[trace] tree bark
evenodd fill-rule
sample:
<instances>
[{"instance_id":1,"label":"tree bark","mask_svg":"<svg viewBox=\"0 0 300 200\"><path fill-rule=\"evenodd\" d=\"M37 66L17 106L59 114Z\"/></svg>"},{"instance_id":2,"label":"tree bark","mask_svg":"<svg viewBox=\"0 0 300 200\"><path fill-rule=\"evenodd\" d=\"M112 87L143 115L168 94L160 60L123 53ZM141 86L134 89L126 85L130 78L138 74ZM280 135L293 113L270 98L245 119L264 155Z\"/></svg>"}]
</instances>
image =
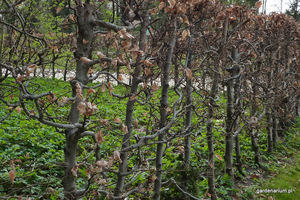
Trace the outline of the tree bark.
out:
<instances>
[{"instance_id":1,"label":"tree bark","mask_svg":"<svg viewBox=\"0 0 300 200\"><path fill-rule=\"evenodd\" d=\"M214 76L213 85L211 91L210 100L208 108L207 130L207 134L208 154L208 176L207 174L208 179L209 193L211 196L211 200L216 200L217 198L215 183L215 178L214 170L215 158L214 147L213 130L214 108L216 103L215 100L216 94L218 93L219 75L215 72Z\"/></svg>"},{"instance_id":2,"label":"tree bark","mask_svg":"<svg viewBox=\"0 0 300 200\"><path fill-rule=\"evenodd\" d=\"M189 130L186 134L187 134L184 141L185 142L184 149L184 166L186 170L190 167L191 151L191 142L190 133L192 121L192 77L186 77L186 85L185 89L186 95L186 102L185 104L186 108L186 112L185 117L186 115L185 124L185 128ZM192 66L192 54L190 49L188 49L186 64L186 67L191 70ZM187 192L188 178L188 174L184 173L182 177L182 189ZM189 39L189 44L191 44L192 38L193 40L192 35ZM186 198L188 198L187 195Z\"/></svg>"},{"instance_id":3,"label":"tree bark","mask_svg":"<svg viewBox=\"0 0 300 200\"><path fill-rule=\"evenodd\" d=\"M238 76L240 72L239 67L235 67L237 68L233 69L233 74L232 72L233 77L237 77L235 80L234 87L234 102L236 102L235 117L235 119L233 127L233 131L235 131L239 129L239 116L241 112L240 107L241 107L240 82L240 76L239 78ZM236 161L236 165L238 170L242 175L243 173L243 169L242 171L243 165L241 159L241 153L240 146L239 133L238 133L234 136L235 141L235 145ZM232 55L231 55L236 64L240 63L239 62L239 54L237 46L232 49Z\"/></svg>"},{"instance_id":4,"label":"tree bark","mask_svg":"<svg viewBox=\"0 0 300 200\"><path fill-rule=\"evenodd\" d=\"M115 189L114 192L115 199L121 199L122 193L124 189L125 179L127 177L123 174L127 172L128 166L128 152L123 152L119 155L122 161L119 166L119 171ZM127 126L128 132L128 133L124 135L122 142L122 150L130 145L130 140L132 133L133 129L132 125L133 121L132 119L135 100L131 100L129 96L129 99L127 103L126 112L126 116L125 125ZM144 10L141 17L142 17L143 21L141 25L140 34L139 45L139 49L143 51L145 50L147 38L147 31L149 24L149 14L147 6L147 4L143 4L144 8ZM143 67L141 62L142 58L140 55L137 59L135 68L132 80L131 89L131 95L133 95L137 94L138 88L139 83L141 82L140 78L142 71Z\"/></svg>"},{"instance_id":5,"label":"tree bark","mask_svg":"<svg viewBox=\"0 0 300 200\"><path fill-rule=\"evenodd\" d=\"M162 92L160 110L160 128L163 128L167 123L167 115L168 115L167 111L168 103L169 81L169 75L172 62L172 58L174 49L176 42L176 29L177 31L176 15L172 15L170 22L173 22L173 29L171 34L170 35L170 40L167 53L166 60L163 67L162 68L162 76L161 80ZM161 195L160 194L161 190L162 178L162 170L163 162L162 164L163 152L164 144L162 143L158 143L157 145L156 156L156 178L154 186L154 194L153 199L155 200L159 200ZM158 142L162 142L164 140L164 136L167 132L166 130L165 132L159 135L158 138Z\"/></svg>"},{"instance_id":6,"label":"tree bark","mask_svg":"<svg viewBox=\"0 0 300 200\"><path fill-rule=\"evenodd\" d=\"M267 126L267 143L268 149L267 147L268 153L272 153L273 151L273 125L272 118L271 109L269 105L265 105L267 106L266 110Z\"/></svg>"},{"instance_id":7,"label":"tree bark","mask_svg":"<svg viewBox=\"0 0 300 200\"><path fill-rule=\"evenodd\" d=\"M258 164L256 165L261 166L260 162L260 158L259 147L257 142L258 138L258 131L255 131L255 127L258 125L255 123L258 123L256 119L257 105L256 97L258 92L258 88L256 84L257 83L253 83L252 86L253 93L252 96L252 104L250 108L250 114L251 120L253 124L251 124L250 134L251 138L252 149L254 152L254 156L255 164ZM257 78L254 74L255 78L255 82L257 81Z\"/></svg>"},{"instance_id":8,"label":"tree bark","mask_svg":"<svg viewBox=\"0 0 300 200\"><path fill-rule=\"evenodd\" d=\"M232 179L234 174L233 167L233 134L234 114L234 79L231 78L227 83L227 109L226 126L226 130L225 145L226 143L225 150L225 170L228 175L229 175Z\"/></svg>"},{"instance_id":9,"label":"tree bark","mask_svg":"<svg viewBox=\"0 0 300 200\"><path fill-rule=\"evenodd\" d=\"M85 6L77 6L77 11L78 19L77 17L78 28L77 49L74 55L77 61L76 71L76 75L75 79L71 81L72 90L73 90L72 96L74 97L77 95L76 90L76 83L83 84L88 84L88 78L87 73L89 67L84 64L80 59L82 57L86 57L89 55L91 43L93 35L93 30L94 26L92 24L93 18L92 14L94 9L89 4L85 4ZM65 173L63 180L63 184L65 192L65 197L68 199L77 199L78 195L76 187L76 176L72 172L73 167L77 165L76 158L76 154L78 142L80 138L80 134L84 131L77 128L73 129L67 129L65 132L66 144L64 149L66 166ZM79 103L82 101L78 96L73 104L72 104L69 116L69 121L72 125L79 122L80 114L77 108ZM83 40L89 41L84 44Z\"/></svg>"}]
</instances>

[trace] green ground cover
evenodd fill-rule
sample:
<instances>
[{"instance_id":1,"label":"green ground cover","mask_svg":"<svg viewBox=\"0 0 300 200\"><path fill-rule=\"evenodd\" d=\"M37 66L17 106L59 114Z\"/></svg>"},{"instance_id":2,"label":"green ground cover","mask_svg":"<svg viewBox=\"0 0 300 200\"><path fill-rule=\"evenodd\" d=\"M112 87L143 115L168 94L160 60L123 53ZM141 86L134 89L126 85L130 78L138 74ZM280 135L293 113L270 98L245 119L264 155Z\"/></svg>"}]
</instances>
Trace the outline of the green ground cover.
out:
<instances>
[{"instance_id":1,"label":"green ground cover","mask_svg":"<svg viewBox=\"0 0 300 200\"><path fill-rule=\"evenodd\" d=\"M62 199L62 190L61 179L63 175L63 161L64 133L58 133L56 129L41 124L35 120L29 119L20 113L14 111L12 115L0 125L0 198L16 199L20 196L36 199ZM253 159L254 154L251 149L251 141L247 133L240 133L242 156L244 165L245 177L236 172L237 182L233 183L224 173L224 161L216 158L216 187L220 199L295 199L299 198L300 178L300 157L298 153L300 149L300 119L287 133L284 140L279 141L273 155L268 155L266 148L266 134L262 134L260 141L261 155L263 163L267 170L262 170L255 165ZM165 179L169 178L180 179L182 173L187 173L190 178L189 190L200 197L204 197L208 187L205 174L207 167L207 149L205 127L200 135L192 137L192 157L190 169L184 169L182 165L183 158L179 148L183 142L181 138L171 142L164 158ZM103 130L105 141L101 147L101 154L104 158L121 145L121 124L113 123L115 118L120 118L121 122L125 120L126 99L119 100L110 96L107 90L105 92L99 91L97 98L99 111L97 115L94 128ZM150 121L154 121L158 111L160 90L156 92L155 97L151 101L152 105L141 106L137 105L134 112L134 118L139 120L139 128L146 126ZM70 88L69 83L58 80L44 79L37 79L36 90L46 91L51 90L59 97L67 96ZM94 144L91 138L83 138L78 149L78 162L92 162L93 158L85 160ZM224 127L220 126L215 132L215 153L222 156L225 149L224 136ZM178 197L180 193L175 187L162 190L162 198ZM49 113L53 112L63 119L68 115L69 107L49 109ZM86 177L84 167L78 177L78 184L84 185ZM8 175L14 166L16 171L16 177L13 184ZM114 87L114 93L124 94L129 91L121 87ZM155 146L149 146L147 150L150 156L155 156ZM99 123L99 119L108 120L111 126L109 130L105 125ZM8 111L1 104L0 117L5 116ZM171 92L170 97L171 103L176 100L175 92ZM267 189L276 189L283 193L268 193ZM132 156L129 165L134 163L136 158ZM136 181L142 181L146 178L141 175ZM178 130L182 121L178 120ZM197 119L192 122L197 125ZM148 134L142 132L138 134ZM149 115L151 110L153 114Z\"/></svg>"}]
</instances>

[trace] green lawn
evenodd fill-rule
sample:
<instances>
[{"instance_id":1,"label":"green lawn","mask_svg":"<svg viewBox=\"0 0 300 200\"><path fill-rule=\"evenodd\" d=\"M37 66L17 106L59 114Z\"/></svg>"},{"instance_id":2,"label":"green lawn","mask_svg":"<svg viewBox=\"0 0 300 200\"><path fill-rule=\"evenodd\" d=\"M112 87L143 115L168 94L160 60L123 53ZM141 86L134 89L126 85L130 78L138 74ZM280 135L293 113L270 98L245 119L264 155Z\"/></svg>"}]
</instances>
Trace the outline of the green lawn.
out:
<instances>
[{"instance_id":1,"label":"green lawn","mask_svg":"<svg viewBox=\"0 0 300 200\"><path fill-rule=\"evenodd\" d=\"M277 170L278 175L277 175L270 179L266 179L262 181L260 185L255 188L256 195L256 199L266 199L270 200L274 199L279 200L296 200L300 199L300 156L299 152L300 148L300 128L299 121L295 128L294 128L288 133L288 137L291 137L286 144L282 144L282 148L286 148L287 155L282 158L281 163L279 158L278 162L280 162L280 166Z\"/></svg>"}]
</instances>

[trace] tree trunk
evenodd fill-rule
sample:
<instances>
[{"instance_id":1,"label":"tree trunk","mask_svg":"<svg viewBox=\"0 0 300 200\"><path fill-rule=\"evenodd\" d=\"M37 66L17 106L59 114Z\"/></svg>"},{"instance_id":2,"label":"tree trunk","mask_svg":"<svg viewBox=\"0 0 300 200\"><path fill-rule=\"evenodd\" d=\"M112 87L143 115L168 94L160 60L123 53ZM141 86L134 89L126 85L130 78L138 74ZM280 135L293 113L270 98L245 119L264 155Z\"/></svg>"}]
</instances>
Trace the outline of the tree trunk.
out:
<instances>
[{"instance_id":1,"label":"tree trunk","mask_svg":"<svg viewBox=\"0 0 300 200\"><path fill-rule=\"evenodd\" d=\"M76 84L88 84L88 77L87 75L88 71L88 67L84 63L80 61L80 58L89 55L91 43L93 35L93 25L91 24L93 8L88 3L84 6L77 6L78 22L78 29L79 27L77 42L77 49L74 55L77 61L76 72L76 77L71 82L73 92L72 96L74 97L77 95L76 90ZM68 199L76 199L82 194L77 192L76 185L76 176L72 173L72 169L76 166L76 153L78 142L80 135L84 130L80 130L76 128L77 129L72 129L66 130L65 139L66 137L66 144L64 149L66 166L65 173L63 180L63 184L65 192L65 197ZM79 103L83 100L77 97L74 103L72 104L69 117L69 121L72 125L79 122L80 114L77 108ZM86 43L83 43L83 40L90 41Z\"/></svg>"},{"instance_id":2,"label":"tree trunk","mask_svg":"<svg viewBox=\"0 0 300 200\"><path fill-rule=\"evenodd\" d=\"M227 83L227 109L226 126L226 130L225 145L226 143L225 150L225 170L228 175L232 178L234 174L233 167L233 134L234 114L234 79L231 78Z\"/></svg>"},{"instance_id":3,"label":"tree trunk","mask_svg":"<svg viewBox=\"0 0 300 200\"><path fill-rule=\"evenodd\" d=\"M272 139L273 137L273 147L276 148L277 142L277 135L278 125L278 121L274 113L273 114L273 120L272 118L273 126L273 134Z\"/></svg>"},{"instance_id":4,"label":"tree trunk","mask_svg":"<svg viewBox=\"0 0 300 200\"><path fill-rule=\"evenodd\" d=\"M252 98L253 96L252 104L250 108L250 116L253 124L251 124L250 135L251 137L252 149L254 152L254 156L255 164L258 164L256 165L261 166L260 163L260 158L259 147L257 142L258 138L258 131L255 131L255 127L256 127L258 122L257 122L256 118L257 106L256 98L258 90L258 88L256 84L254 82L252 85L253 91ZM256 76L255 80L255 82L257 78Z\"/></svg>"},{"instance_id":5,"label":"tree trunk","mask_svg":"<svg viewBox=\"0 0 300 200\"><path fill-rule=\"evenodd\" d=\"M189 130L186 134L187 134L184 141L185 141L184 150L184 165L185 169L188 169L190 165L191 153L191 139L189 134L190 134L192 119L192 77L186 77L186 85L185 89L186 95L186 112L185 116L186 116L185 124L185 128ZM184 173L182 177L182 187L184 191L187 191L188 179L188 174ZM187 54L186 67L191 70L192 66L191 67L192 61L192 54L189 49ZM190 44L192 40L192 35L189 40Z\"/></svg>"},{"instance_id":6,"label":"tree trunk","mask_svg":"<svg viewBox=\"0 0 300 200\"><path fill-rule=\"evenodd\" d=\"M268 153L272 153L273 151L273 125L272 118L271 109L269 105L265 105L267 106L266 110L267 126L267 139Z\"/></svg>"},{"instance_id":7,"label":"tree trunk","mask_svg":"<svg viewBox=\"0 0 300 200\"><path fill-rule=\"evenodd\" d=\"M165 62L163 67L162 68L162 79L161 77L162 92L160 110L160 128L162 128L166 125L167 121L167 111L168 103L169 81L169 75L170 69L172 62L172 57L174 49L176 42L176 32L177 28L176 21L176 15L172 15L170 22L174 22L173 26L174 26L171 34L169 35L171 36L166 58L166 62ZM155 200L159 200L160 198L161 187L162 179L162 164L163 150L164 144L162 143L158 143L157 145L156 156L156 178L154 186L154 194L153 199ZM168 132L164 132L158 136L158 142L163 141L164 137L164 135Z\"/></svg>"},{"instance_id":8,"label":"tree trunk","mask_svg":"<svg viewBox=\"0 0 300 200\"><path fill-rule=\"evenodd\" d=\"M119 155L122 161L119 166L119 170L118 177L116 185L114 192L115 199L121 199L122 193L124 189L125 179L125 175L123 174L127 172L128 164L128 152L123 152ZM124 135L122 142L122 150L130 145L130 140L132 133L133 129L132 125L133 109L134 108L135 100L128 99L126 110L126 116L125 125L127 126L128 132L128 133ZM141 26L140 32L139 47L140 50L144 51L146 46L147 36L147 31L149 24L149 14L147 6L144 6L144 10L141 16L143 20ZM140 55L137 59L135 68L132 80L131 89L131 94L133 95L137 94L138 88L139 83L141 82L140 79L143 67L141 62L142 58Z\"/></svg>"},{"instance_id":9,"label":"tree trunk","mask_svg":"<svg viewBox=\"0 0 300 200\"><path fill-rule=\"evenodd\" d=\"M210 101L208 108L207 130L207 134L208 154L208 176L207 174L208 179L209 193L211 196L211 200L216 200L217 198L215 183L215 180L214 175L215 177L214 170L215 159L214 148L213 130L214 108L216 103L215 100L216 95L218 91L219 77L219 76L216 72L214 75L213 85L211 90Z\"/></svg>"},{"instance_id":10,"label":"tree trunk","mask_svg":"<svg viewBox=\"0 0 300 200\"><path fill-rule=\"evenodd\" d=\"M258 136L258 132L254 130L256 129L252 128L251 131L250 135L251 135L252 150L253 149L255 155L254 156L255 164L256 164L261 167L260 160L260 156L258 142L257 144Z\"/></svg>"},{"instance_id":11,"label":"tree trunk","mask_svg":"<svg viewBox=\"0 0 300 200\"><path fill-rule=\"evenodd\" d=\"M240 85L240 77L238 77L237 76L239 75L239 67L233 69L233 77L236 77L237 77L236 79L234 85L234 102L236 102L235 116L236 118L233 127L233 131L235 131L239 129L239 116L241 112L241 108ZM239 137L239 133L238 133L234 136L235 141L235 145L236 161L236 165L238 170L242 175L243 173L242 167L243 169L243 167L241 159L240 142ZM231 55L233 59L236 63L237 65L239 62L239 57L238 48L234 47L232 50L232 55Z\"/></svg>"}]
</instances>

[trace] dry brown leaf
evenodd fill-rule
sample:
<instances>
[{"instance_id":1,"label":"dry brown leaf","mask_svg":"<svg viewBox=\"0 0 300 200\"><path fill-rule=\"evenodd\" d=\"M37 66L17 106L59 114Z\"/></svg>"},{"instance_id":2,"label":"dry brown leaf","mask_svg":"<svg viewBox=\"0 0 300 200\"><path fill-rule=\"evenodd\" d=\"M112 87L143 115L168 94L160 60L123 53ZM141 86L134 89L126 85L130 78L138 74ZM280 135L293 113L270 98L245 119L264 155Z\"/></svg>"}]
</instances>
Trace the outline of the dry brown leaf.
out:
<instances>
[{"instance_id":1,"label":"dry brown leaf","mask_svg":"<svg viewBox=\"0 0 300 200\"><path fill-rule=\"evenodd\" d=\"M144 65L148 67L151 67L156 66L151 62L153 61L147 60L143 60L145 61L141 61Z\"/></svg>"},{"instance_id":2,"label":"dry brown leaf","mask_svg":"<svg viewBox=\"0 0 300 200\"><path fill-rule=\"evenodd\" d=\"M26 76L29 76L33 71L34 73L34 71L38 66L35 64L31 64L27 66L26 69Z\"/></svg>"},{"instance_id":3,"label":"dry brown leaf","mask_svg":"<svg viewBox=\"0 0 300 200\"><path fill-rule=\"evenodd\" d=\"M192 76L193 75L191 70L189 68L185 68L186 78L187 76L187 81L191 80Z\"/></svg>"},{"instance_id":4,"label":"dry brown leaf","mask_svg":"<svg viewBox=\"0 0 300 200\"><path fill-rule=\"evenodd\" d=\"M203 197L205 199L207 197L208 193L208 188Z\"/></svg>"},{"instance_id":5,"label":"dry brown leaf","mask_svg":"<svg viewBox=\"0 0 300 200\"><path fill-rule=\"evenodd\" d=\"M176 0L168 0L169 3L172 8L175 6L176 2Z\"/></svg>"},{"instance_id":6,"label":"dry brown leaf","mask_svg":"<svg viewBox=\"0 0 300 200\"><path fill-rule=\"evenodd\" d=\"M151 176L153 177L149 177L149 182L152 183L157 179L157 176Z\"/></svg>"},{"instance_id":7,"label":"dry brown leaf","mask_svg":"<svg viewBox=\"0 0 300 200\"><path fill-rule=\"evenodd\" d=\"M148 76L149 76L151 72L150 68L146 67L148 68L145 68L145 75Z\"/></svg>"},{"instance_id":8,"label":"dry brown leaf","mask_svg":"<svg viewBox=\"0 0 300 200\"><path fill-rule=\"evenodd\" d=\"M118 160L121 164L122 162L122 160L121 160L119 151L114 151L113 156L114 160Z\"/></svg>"},{"instance_id":9,"label":"dry brown leaf","mask_svg":"<svg viewBox=\"0 0 300 200\"><path fill-rule=\"evenodd\" d=\"M97 161L95 164L99 167L101 168L107 166L108 164L108 162L104 160L99 160L101 161Z\"/></svg>"},{"instance_id":10,"label":"dry brown leaf","mask_svg":"<svg viewBox=\"0 0 300 200\"><path fill-rule=\"evenodd\" d=\"M132 70L132 69L129 62L127 60L126 67L127 69L131 74Z\"/></svg>"},{"instance_id":11,"label":"dry brown leaf","mask_svg":"<svg viewBox=\"0 0 300 200\"><path fill-rule=\"evenodd\" d=\"M84 63L88 63L92 61L93 60L88 59L90 58L85 57L81 57L80 60L81 61Z\"/></svg>"},{"instance_id":12,"label":"dry brown leaf","mask_svg":"<svg viewBox=\"0 0 300 200\"><path fill-rule=\"evenodd\" d=\"M131 44L132 44L130 40L126 40L121 42L121 46L122 46L124 50L128 50L131 46Z\"/></svg>"},{"instance_id":13,"label":"dry brown leaf","mask_svg":"<svg viewBox=\"0 0 300 200\"><path fill-rule=\"evenodd\" d=\"M8 173L10 179L12 184L14 183L16 173L15 170L10 170Z\"/></svg>"},{"instance_id":14,"label":"dry brown leaf","mask_svg":"<svg viewBox=\"0 0 300 200\"><path fill-rule=\"evenodd\" d=\"M74 177L77 177L78 167L78 165L76 165L71 169L71 173L72 173Z\"/></svg>"},{"instance_id":15,"label":"dry brown leaf","mask_svg":"<svg viewBox=\"0 0 300 200\"><path fill-rule=\"evenodd\" d=\"M138 128L139 121L137 120L139 119L135 119L134 124L136 129L137 128Z\"/></svg>"},{"instance_id":16,"label":"dry brown leaf","mask_svg":"<svg viewBox=\"0 0 300 200\"><path fill-rule=\"evenodd\" d=\"M115 124L116 123L121 123L121 119L116 117L114 119Z\"/></svg>"},{"instance_id":17,"label":"dry brown leaf","mask_svg":"<svg viewBox=\"0 0 300 200\"><path fill-rule=\"evenodd\" d=\"M58 53L59 51L57 46L53 46L52 48L55 53Z\"/></svg>"},{"instance_id":18,"label":"dry brown leaf","mask_svg":"<svg viewBox=\"0 0 300 200\"><path fill-rule=\"evenodd\" d=\"M101 91L104 92L105 92L106 88L106 86L104 82L101 87Z\"/></svg>"},{"instance_id":19,"label":"dry brown leaf","mask_svg":"<svg viewBox=\"0 0 300 200\"><path fill-rule=\"evenodd\" d=\"M19 106L14 109L19 113L21 113L22 110Z\"/></svg>"},{"instance_id":20,"label":"dry brown leaf","mask_svg":"<svg viewBox=\"0 0 300 200\"><path fill-rule=\"evenodd\" d=\"M256 1L255 8L259 9L262 5L262 1L258 1L257 3Z\"/></svg>"},{"instance_id":21,"label":"dry brown leaf","mask_svg":"<svg viewBox=\"0 0 300 200\"><path fill-rule=\"evenodd\" d=\"M106 179L100 179L96 182L100 185L102 185L106 184L107 180L106 182Z\"/></svg>"},{"instance_id":22,"label":"dry brown leaf","mask_svg":"<svg viewBox=\"0 0 300 200\"><path fill-rule=\"evenodd\" d=\"M70 19L74 22L75 22L75 18L74 14L70 14L69 16L69 20Z\"/></svg>"},{"instance_id":23,"label":"dry brown leaf","mask_svg":"<svg viewBox=\"0 0 300 200\"><path fill-rule=\"evenodd\" d=\"M117 66L118 62L118 61L119 60L115 59L111 61L111 63L113 66Z\"/></svg>"},{"instance_id":24,"label":"dry brown leaf","mask_svg":"<svg viewBox=\"0 0 300 200\"><path fill-rule=\"evenodd\" d=\"M100 118L99 122L103 125L108 125L108 123L109 125L108 120L101 118Z\"/></svg>"},{"instance_id":25,"label":"dry brown leaf","mask_svg":"<svg viewBox=\"0 0 300 200\"><path fill-rule=\"evenodd\" d=\"M179 151L179 152L184 153L184 146L179 146L177 147Z\"/></svg>"},{"instance_id":26,"label":"dry brown leaf","mask_svg":"<svg viewBox=\"0 0 300 200\"><path fill-rule=\"evenodd\" d=\"M87 95L89 95L97 92L92 88L89 88L87 91Z\"/></svg>"},{"instance_id":27,"label":"dry brown leaf","mask_svg":"<svg viewBox=\"0 0 300 200\"><path fill-rule=\"evenodd\" d=\"M187 30L183 30L182 34L182 38L185 39L188 35L188 34Z\"/></svg>"},{"instance_id":28,"label":"dry brown leaf","mask_svg":"<svg viewBox=\"0 0 300 200\"><path fill-rule=\"evenodd\" d=\"M90 67L88 71L88 74L91 74L95 71Z\"/></svg>"},{"instance_id":29,"label":"dry brown leaf","mask_svg":"<svg viewBox=\"0 0 300 200\"><path fill-rule=\"evenodd\" d=\"M33 109L30 111L30 115L36 115L36 114L34 109Z\"/></svg>"},{"instance_id":30,"label":"dry brown leaf","mask_svg":"<svg viewBox=\"0 0 300 200\"><path fill-rule=\"evenodd\" d=\"M165 6L165 2L161 1L159 4L159 9L162 10Z\"/></svg>"},{"instance_id":31,"label":"dry brown leaf","mask_svg":"<svg viewBox=\"0 0 300 200\"><path fill-rule=\"evenodd\" d=\"M114 158L113 157L109 157L108 163L107 167L109 168L112 167L114 160Z\"/></svg>"},{"instance_id":32,"label":"dry brown leaf","mask_svg":"<svg viewBox=\"0 0 300 200\"><path fill-rule=\"evenodd\" d=\"M128 129L126 125L124 124L122 124L122 131L125 135L126 134L128 133Z\"/></svg>"},{"instance_id":33,"label":"dry brown leaf","mask_svg":"<svg viewBox=\"0 0 300 200\"><path fill-rule=\"evenodd\" d=\"M135 94L134 96L133 94L129 99L130 101L134 101L136 98Z\"/></svg>"},{"instance_id":34,"label":"dry brown leaf","mask_svg":"<svg viewBox=\"0 0 300 200\"><path fill-rule=\"evenodd\" d=\"M89 42L87 40L83 39L83 44L87 44Z\"/></svg>"},{"instance_id":35,"label":"dry brown leaf","mask_svg":"<svg viewBox=\"0 0 300 200\"><path fill-rule=\"evenodd\" d=\"M91 177L91 171L88 169L86 169L85 174L86 174L88 179L92 178Z\"/></svg>"},{"instance_id":36,"label":"dry brown leaf","mask_svg":"<svg viewBox=\"0 0 300 200\"><path fill-rule=\"evenodd\" d=\"M82 89L79 83L78 82L75 84L76 90L76 92L79 98L79 99L83 99L82 90Z\"/></svg>"},{"instance_id":37,"label":"dry brown leaf","mask_svg":"<svg viewBox=\"0 0 300 200\"><path fill-rule=\"evenodd\" d=\"M19 76L16 80L19 82L23 81L24 77L22 74L21 76Z\"/></svg>"},{"instance_id":38,"label":"dry brown leaf","mask_svg":"<svg viewBox=\"0 0 300 200\"><path fill-rule=\"evenodd\" d=\"M57 7L56 10L56 14L59 14L61 12L62 8L61 7Z\"/></svg>"},{"instance_id":39,"label":"dry brown leaf","mask_svg":"<svg viewBox=\"0 0 300 200\"><path fill-rule=\"evenodd\" d=\"M86 104L84 102L80 102L77 107L77 109L81 114L85 114L86 112Z\"/></svg>"},{"instance_id":40,"label":"dry brown leaf","mask_svg":"<svg viewBox=\"0 0 300 200\"><path fill-rule=\"evenodd\" d=\"M120 73L118 76L118 80L121 81L123 81L123 77Z\"/></svg>"},{"instance_id":41,"label":"dry brown leaf","mask_svg":"<svg viewBox=\"0 0 300 200\"><path fill-rule=\"evenodd\" d=\"M220 160L221 161L223 161L223 159L220 155L216 154L215 153L216 158Z\"/></svg>"},{"instance_id":42,"label":"dry brown leaf","mask_svg":"<svg viewBox=\"0 0 300 200\"><path fill-rule=\"evenodd\" d=\"M96 135L96 140L98 144L100 144L104 142L104 139L103 134L101 130L100 129Z\"/></svg>"},{"instance_id":43,"label":"dry brown leaf","mask_svg":"<svg viewBox=\"0 0 300 200\"><path fill-rule=\"evenodd\" d=\"M189 21L187 17L185 17L184 23L187 23L185 24L190 25Z\"/></svg>"},{"instance_id":44,"label":"dry brown leaf","mask_svg":"<svg viewBox=\"0 0 300 200\"><path fill-rule=\"evenodd\" d=\"M100 58L98 59L106 58L106 56L102 53L98 51L97 54L97 56Z\"/></svg>"}]
</instances>

